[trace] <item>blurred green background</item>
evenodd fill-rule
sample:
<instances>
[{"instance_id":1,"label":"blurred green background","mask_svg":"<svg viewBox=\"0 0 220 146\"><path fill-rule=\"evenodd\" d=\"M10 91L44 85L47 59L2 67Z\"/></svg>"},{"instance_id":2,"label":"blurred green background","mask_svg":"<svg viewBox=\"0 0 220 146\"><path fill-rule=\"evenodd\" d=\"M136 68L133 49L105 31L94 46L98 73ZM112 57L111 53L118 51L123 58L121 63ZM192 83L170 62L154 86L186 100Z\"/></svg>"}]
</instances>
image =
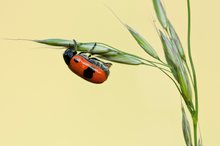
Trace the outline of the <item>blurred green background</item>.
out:
<instances>
[{"instance_id":1,"label":"blurred green background","mask_svg":"<svg viewBox=\"0 0 220 146\"><path fill-rule=\"evenodd\" d=\"M181 127L181 115L179 95L172 82L158 70L144 66L132 66L113 63L111 74L106 82L100 85L92 84L78 77L69 70L63 61L62 54L64 50L52 49L47 46L30 42L20 41L7 41L2 38L18 38L39 39L54 38L75 39L81 42L97 41L106 43L124 51L132 53L143 57L150 58L137 44L129 33L104 6L105 4L112 8L119 17L143 35L156 49L159 55L163 55L161 44L153 25L153 19L156 19L151 0L56 0L21 0L17 1L9 0L1 0L0 11L0 47L1 51L0 56L0 146L110 146L144 146L148 145L159 146L165 146L184 145ZM192 1L192 51L197 72L200 103L200 123L203 136L204 145L219 145L220 115L219 116L220 105L219 86L220 82L219 77L220 72L219 65L220 46L219 44L220 22L218 18L220 1L214 0L212 2L199 0L201 1ZM171 0L164 0L165 5L168 15L179 34L186 49L187 16L186 9L186 1L182 0L175 1Z\"/></svg>"}]
</instances>

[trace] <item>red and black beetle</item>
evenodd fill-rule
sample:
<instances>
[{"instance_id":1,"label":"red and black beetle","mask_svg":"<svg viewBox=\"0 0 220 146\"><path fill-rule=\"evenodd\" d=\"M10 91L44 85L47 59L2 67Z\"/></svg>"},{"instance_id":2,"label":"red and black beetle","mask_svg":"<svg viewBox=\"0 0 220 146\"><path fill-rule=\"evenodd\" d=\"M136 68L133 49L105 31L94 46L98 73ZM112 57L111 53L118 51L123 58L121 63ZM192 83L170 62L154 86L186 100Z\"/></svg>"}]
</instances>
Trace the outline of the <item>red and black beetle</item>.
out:
<instances>
[{"instance_id":1,"label":"red and black beetle","mask_svg":"<svg viewBox=\"0 0 220 146\"><path fill-rule=\"evenodd\" d=\"M63 54L63 57L65 62L68 66L72 72L73 72L84 79L90 82L100 84L98 83L102 83L107 79L110 72L109 69L112 64L110 63L105 63L93 57L94 58L89 57L92 55L87 56L86 53L80 52L82 53L77 54L77 46L75 41L74 40L75 45L73 47L69 47ZM91 50L95 48L96 44L95 44ZM89 51L87 52L88 54L89 52Z\"/></svg>"}]
</instances>

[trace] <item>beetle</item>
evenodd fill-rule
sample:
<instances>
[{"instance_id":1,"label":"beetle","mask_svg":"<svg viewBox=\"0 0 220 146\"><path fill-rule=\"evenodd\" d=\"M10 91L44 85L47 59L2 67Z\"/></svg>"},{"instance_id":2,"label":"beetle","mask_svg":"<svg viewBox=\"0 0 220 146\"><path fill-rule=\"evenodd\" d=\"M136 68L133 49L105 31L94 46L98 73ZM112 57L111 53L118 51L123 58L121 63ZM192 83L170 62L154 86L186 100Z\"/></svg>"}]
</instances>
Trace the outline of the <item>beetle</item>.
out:
<instances>
[{"instance_id":1,"label":"beetle","mask_svg":"<svg viewBox=\"0 0 220 146\"><path fill-rule=\"evenodd\" d=\"M106 63L94 57L91 57L92 54L88 55L86 54L88 53L95 48L96 44L95 42L94 46L91 49L86 52L77 53L77 44L75 40L73 40L74 42L74 46L69 46L69 48L67 48L63 54L63 57L66 64L68 65L69 69L77 75L86 80L90 82L98 84L102 83L107 80L108 77L110 73L109 68L110 68L112 64L110 63Z\"/></svg>"}]
</instances>

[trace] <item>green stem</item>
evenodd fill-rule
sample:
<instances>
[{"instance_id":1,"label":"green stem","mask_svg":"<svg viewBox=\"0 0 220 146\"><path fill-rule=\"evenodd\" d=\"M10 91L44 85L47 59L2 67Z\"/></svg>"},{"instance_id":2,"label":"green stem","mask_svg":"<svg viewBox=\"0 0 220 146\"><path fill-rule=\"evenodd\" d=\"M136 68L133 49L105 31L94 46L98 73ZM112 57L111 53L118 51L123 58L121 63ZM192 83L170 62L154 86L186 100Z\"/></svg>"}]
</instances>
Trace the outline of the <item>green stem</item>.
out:
<instances>
[{"instance_id":1,"label":"green stem","mask_svg":"<svg viewBox=\"0 0 220 146\"><path fill-rule=\"evenodd\" d=\"M181 89L179 87L175 80L166 72L165 73L166 70L157 66L154 64L150 65L157 68L170 78L173 82L177 88L180 94L182 95ZM147 65L149 64L144 64ZM169 72L170 72L170 71L169 70Z\"/></svg>"},{"instance_id":2,"label":"green stem","mask_svg":"<svg viewBox=\"0 0 220 146\"><path fill-rule=\"evenodd\" d=\"M197 127L198 120L193 118L193 122L194 134L194 146L197 146L197 129L198 125Z\"/></svg>"},{"instance_id":3,"label":"green stem","mask_svg":"<svg viewBox=\"0 0 220 146\"><path fill-rule=\"evenodd\" d=\"M155 67L159 69L161 71L166 75L168 76L166 77L169 77L173 82L178 90L181 96L182 95L183 96L182 92L180 88L174 79L166 72L164 71L167 71L171 73L171 71L161 68L154 64L156 63L145 59L138 56L132 55L133 56L145 61L146 61L152 64L151 66ZM169 65L165 64L162 60L161 63L169 67ZM147 63L146 65L148 65ZM191 110L190 111L191 113Z\"/></svg>"},{"instance_id":4,"label":"green stem","mask_svg":"<svg viewBox=\"0 0 220 146\"><path fill-rule=\"evenodd\" d=\"M161 65L165 67L168 67L169 69L169 65L160 60L159 59L160 62L151 61L138 56L131 54L127 53L125 54L130 54L128 55L141 59L139 60L143 60L147 62L153 64L151 63ZM104 43L100 42L97 42L95 43L101 44L108 47L112 48L118 52L119 52L126 53L113 47ZM94 43L96 42L90 42L90 43Z\"/></svg>"},{"instance_id":5,"label":"green stem","mask_svg":"<svg viewBox=\"0 0 220 146\"><path fill-rule=\"evenodd\" d=\"M163 61L159 59L160 62L165 65L169 67L169 65L164 62Z\"/></svg>"},{"instance_id":6,"label":"green stem","mask_svg":"<svg viewBox=\"0 0 220 146\"><path fill-rule=\"evenodd\" d=\"M168 74L164 71L160 69L161 71L171 79L177 88L180 94L181 96L182 94L181 90L175 80Z\"/></svg>"},{"instance_id":7,"label":"green stem","mask_svg":"<svg viewBox=\"0 0 220 146\"><path fill-rule=\"evenodd\" d=\"M194 83L192 75L189 67L187 63L188 62L184 62L190 77L191 82L194 87Z\"/></svg>"},{"instance_id":8,"label":"green stem","mask_svg":"<svg viewBox=\"0 0 220 146\"><path fill-rule=\"evenodd\" d=\"M153 61L148 60L138 56L132 54L128 54L134 57L139 58L139 59L147 62L151 64L153 64L157 65L155 64L163 66L164 67L168 67L169 69L169 65L168 65L164 63L160 63ZM170 71L169 70L169 72L170 72Z\"/></svg>"},{"instance_id":9,"label":"green stem","mask_svg":"<svg viewBox=\"0 0 220 146\"><path fill-rule=\"evenodd\" d=\"M167 72L171 73L171 71L160 67L154 64L150 64L142 62L144 63L141 64L146 65L152 67L154 67Z\"/></svg>"},{"instance_id":10,"label":"green stem","mask_svg":"<svg viewBox=\"0 0 220 146\"><path fill-rule=\"evenodd\" d=\"M190 41L191 37L190 39L191 33L191 17L190 4L190 0L187 0L187 4L188 16L188 52L190 63L192 69L194 85L195 101L195 113L192 115L193 119L194 135L194 146L197 146L197 133L198 117L198 96L197 83L196 74L192 58L191 51L191 45L190 47L191 43Z\"/></svg>"}]
</instances>

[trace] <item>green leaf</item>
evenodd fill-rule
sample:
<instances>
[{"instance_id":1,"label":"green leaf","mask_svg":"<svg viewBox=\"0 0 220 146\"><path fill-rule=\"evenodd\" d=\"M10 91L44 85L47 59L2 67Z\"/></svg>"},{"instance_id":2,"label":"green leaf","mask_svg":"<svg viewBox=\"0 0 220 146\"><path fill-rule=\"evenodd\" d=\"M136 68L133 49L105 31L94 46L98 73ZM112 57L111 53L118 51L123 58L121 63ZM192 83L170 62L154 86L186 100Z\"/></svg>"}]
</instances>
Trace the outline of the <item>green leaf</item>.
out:
<instances>
[{"instance_id":1,"label":"green leaf","mask_svg":"<svg viewBox=\"0 0 220 146\"><path fill-rule=\"evenodd\" d=\"M93 43L78 43L77 46L78 47L77 50L80 51L85 52L89 50L91 50L90 53L95 54L99 54L110 53L108 52L112 53L116 53L114 52L118 53L116 52L118 51L113 48L109 46L104 45L104 44L92 42ZM96 45L94 49L91 48L93 48L96 43Z\"/></svg>"},{"instance_id":2,"label":"green leaf","mask_svg":"<svg viewBox=\"0 0 220 146\"><path fill-rule=\"evenodd\" d=\"M163 46L165 57L167 61L167 62L171 67L176 68L174 67L179 65L175 63L177 63L177 59L173 51L172 46L172 45L169 39L163 32L159 30L160 38Z\"/></svg>"},{"instance_id":3,"label":"green leaf","mask_svg":"<svg viewBox=\"0 0 220 146\"><path fill-rule=\"evenodd\" d=\"M183 97L187 105L187 106L192 108L193 104L192 103L192 91L191 86L190 84L188 75L185 68L181 63L179 67L178 65L177 71L177 75L178 81L180 85L183 95Z\"/></svg>"},{"instance_id":4,"label":"green leaf","mask_svg":"<svg viewBox=\"0 0 220 146\"><path fill-rule=\"evenodd\" d=\"M182 106L181 110L182 108L182 128L185 141L185 142L187 146L192 146L192 141L191 134L190 125L185 112L183 105Z\"/></svg>"},{"instance_id":5,"label":"green leaf","mask_svg":"<svg viewBox=\"0 0 220 146\"><path fill-rule=\"evenodd\" d=\"M161 31L159 31L160 37L162 44L165 56L167 62L170 66L171 71L176 80L178 80L177 71L177 67L179 66L179 62L177 57L173 49L173 47L168 37Z\"/></svg>"},{"instance_id":6,"label":"green leaf","mask_svg":"<svg viewBox=\"0 0 220 146\"><path fill-rule=\"evenodd\" d=\"M166 14L165 10L160 0L153 0L153 3L156 14L159 21L163 28L166 29L168 28L169 22L168 24L169 21Z\"/></svg>"},{"instance_id":7,"label":"green leaf","mask_svg":"<svg viewBox=\"0 0 220 146\"><path fill-rule=\"evenodd\" d=\"M110 61L126 64L135 65L143 64L143 63L139 58L124 52L116 49L110 46L106 45L102 43L96 43L96 45L95 47L90 53L99 55L97 56L96 57ZM95 43L79 43L78 48L79 51L85 51L89 50L93 47Z\"/></svg>"},{"instance_id":8,"label":"green leaf","mask_svg":"<svg viewBox=\"0 0 220 146\"><path fill-rule=\"evenodd\" d=\"M58 39L47 39L43 40L32 40L35 42L44 44L54 46L58 46L69 47L70 45L73 46L74 44L73 40Z\"/></svg>"},{"instance_id":9,"label":"green leaf","mask_svg":"<svg viewBox=\"0 0 220 146\"><path fill-rule=\"evenodd\" d=\"M176 79L178 80L176 68L178 68L175 66L179 66L175 63L177 63L176 57L172 50L172 45L168 38L166 36L162 31L159 31L160 37L162 44L165 56L167 62L170 66L170 69L172 73L175 78Z\"/></svg>"},{"instance_id":10,"label":"green leaf","mask_svg":"<svg viewBox=\"0 0 220 146\"><path fill-rule=\"evenodd\" d=\"M191 86L189 80L189 78L183 63L181 60L180 56L178 54L177 50L173 47L172 43L166 35L161 31L159 31L161 38L162 43L165 55L167 62L171 67L170 69L171 69L173 75L178 82L180 86L185 103L186 101L187 106L191 108L193 107L192 102L192 91Z\"/></svg>"},{"instance_id":11,"label":"green leaf","mask_svg":"<svg viewBox=\"0 0 220 146\"><path fill-rule=\"evenodd\" d=\"M116 49L108 45L101 43L89 42L91 43L81 43L77 42L77 51L85 52L89 51L89 53L98 55L99 58L115 62L120 63L134 65L144 64L143 63L140 58L136 57L135 56ZM29 40L35 42L49 45L56 46L62 46L66 48L71 47L69 46L74 46L74 42L73 40L57 39L46 39L44 40ZM97 45L94 47L95 43Z\"/></svg>"},{"instance_id":12,"label":"green leaf","mask_svg":"<svg viewBox=\"0 0 220 146\"><path fill-rule=\"evenodd\" d=\"M169 22L169 29L172 39L175 44L178 51L178 52L183 60L186 61L185 54L183 49L182 44L177 33L176 32L172 24Z\"/></svg>"},{"instance_id":13,"label":"green leaf","mask_svg":"<svg viewBox=\"0 0 220 146\"><path fill-rule=\"evenodd\" d=\"M139 59L135 57L128 54L119 53L121 54L113 55L104 55L96 56L99 58L115 62L120 63L132 65L139 65L144 63Z\"/></svg>"},{"instance_id":14,"label":"green leaf","mask_svg":"<svg viewBox=\"0 0 220 146\"><path fill-rule=\"evenodd\" d=\"M96 43L97 44L95 48L93 49L92 49L95 44L95 43L96 42L87 43L83 43L77 42L77 51L80 51L85 52L89 50L91 50L91 53L96 54L111 53L109 52L113 53L117 52L117 50L113 48L102 43ZM74 46L74 42L73 40L57 39L46 39L42 40L29 40L32 41L43 44L54 46L62 46L66 48Z\"/></svg>"},{"instance_id":15,"label":"green leaf","mask_svg":"<svg viewBox=\"0 0 220 146\"><path fill-rule=\"evenodd\" d=\"M126 27L137 42L144 50L144 51L154 58L158 60L160 60L156 52L150 44L138 33L132 28L129 26L125 24Z\"/></svg>"}]
</instances>

